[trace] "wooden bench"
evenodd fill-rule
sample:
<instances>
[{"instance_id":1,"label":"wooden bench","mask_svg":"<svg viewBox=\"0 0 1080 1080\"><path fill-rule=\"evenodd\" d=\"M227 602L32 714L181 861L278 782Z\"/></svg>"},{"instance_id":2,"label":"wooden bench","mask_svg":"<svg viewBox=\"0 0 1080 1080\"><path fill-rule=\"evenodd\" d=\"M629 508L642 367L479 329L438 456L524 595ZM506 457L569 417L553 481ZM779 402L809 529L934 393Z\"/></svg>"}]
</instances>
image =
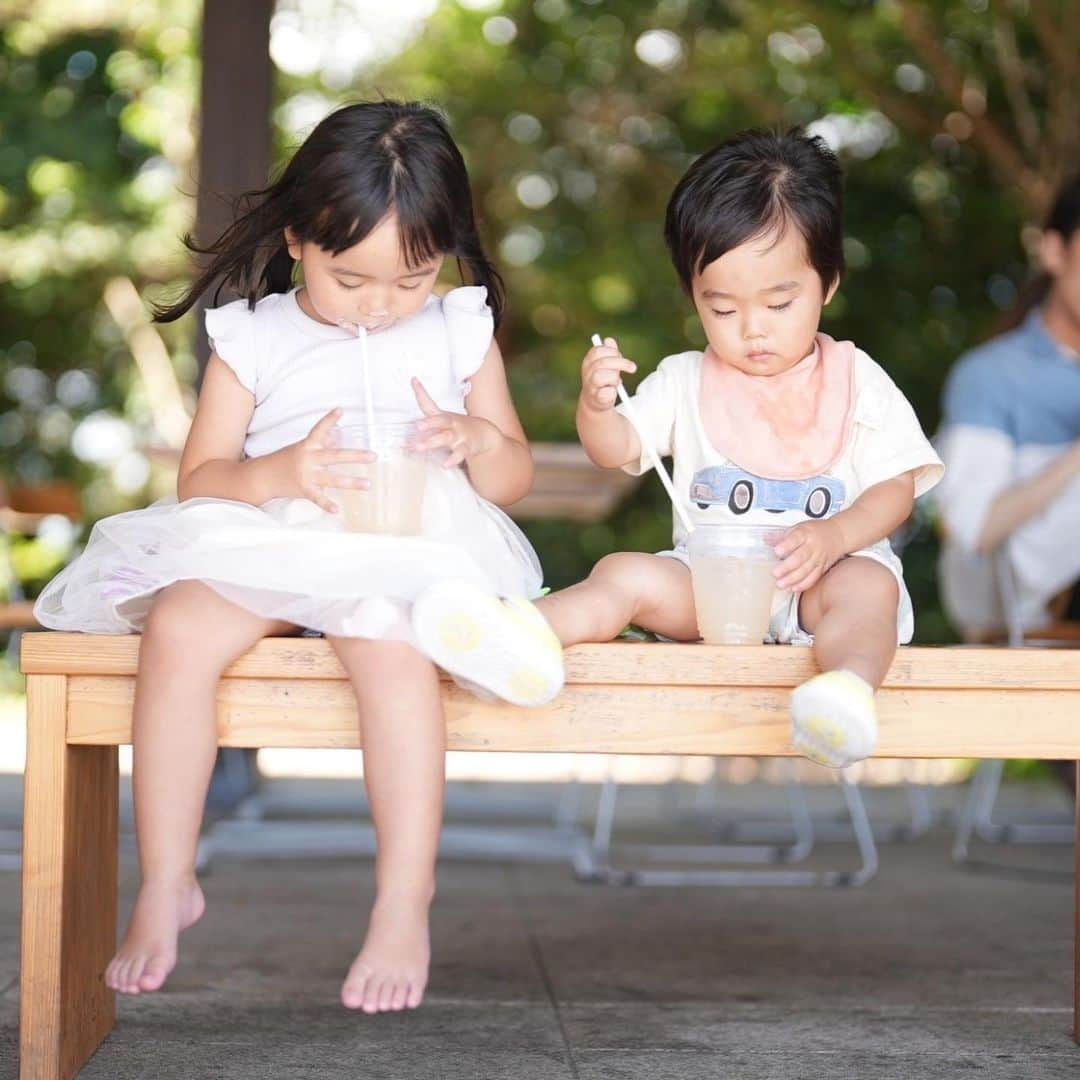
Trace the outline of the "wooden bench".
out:
<instances>
[{"instance_id":1,"label":"wooden bench","mask_svg":"<svg viewBox=\"0 0 1080 1080\"><path fill-rule=\"evenodd\" d=\"M129 742L139 637L34 633L22 640L22 667L27 676L28 705L21 974L21 1073L23 1080L55 1080L73 1076L114 1026L115 1002L101 975L116 946L118 746ZM615 643L575 647L567 652L567 690L543 709L527 711L480 701L448 682L444 693L451 750L703 755L789 755L787 701L790 689L814 672L810 651L794 648ZM907 648L900 651L880 696L880 757L1080 758L1080 665L1074 652L969 648ZM227 671L219 692L219 734L222 745L244 747L356 747L359 743L353 693L327 643L320 639L266 639Z\"/></svg>"}]
</instances>

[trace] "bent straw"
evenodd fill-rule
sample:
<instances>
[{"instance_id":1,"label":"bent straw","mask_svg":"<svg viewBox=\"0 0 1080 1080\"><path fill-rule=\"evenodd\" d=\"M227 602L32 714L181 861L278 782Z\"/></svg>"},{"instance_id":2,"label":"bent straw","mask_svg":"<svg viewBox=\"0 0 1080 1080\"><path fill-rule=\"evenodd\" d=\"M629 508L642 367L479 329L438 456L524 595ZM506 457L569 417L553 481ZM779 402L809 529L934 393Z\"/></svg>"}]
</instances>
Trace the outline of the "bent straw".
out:
<instances>
[{"instance_id":1,"label":"bent straw","mask_svg":"<svg viewBox=\"0 0 1080 1080\"><path fill-rule=\"evenodd\" d=\"M638 435L640 443L644 448L669 497L676 515L687 534L694 532L694 527L675 492L672 481L663 465L651 441L647 439L632 402L620 380L617 384L617 394L625 409L626 416ZM601 347L603 342L599 334L593 333L591 340L593 347Z\"/></svg>"}]
</instances>

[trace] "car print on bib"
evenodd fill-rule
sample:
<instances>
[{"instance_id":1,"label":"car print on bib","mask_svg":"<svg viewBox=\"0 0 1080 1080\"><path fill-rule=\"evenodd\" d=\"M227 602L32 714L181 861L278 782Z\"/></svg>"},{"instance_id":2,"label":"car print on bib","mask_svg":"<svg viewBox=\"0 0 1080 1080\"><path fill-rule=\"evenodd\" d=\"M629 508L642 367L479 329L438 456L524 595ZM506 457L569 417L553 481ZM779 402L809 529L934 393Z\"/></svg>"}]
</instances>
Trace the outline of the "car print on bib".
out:
<instances>
[{"instance_id":1,"label":"car print on bib","mask_svg":"<svg viewBox=\"0 0 1080 1080\"><path fill-rule=\"evenodd\" d=\"M690 490L691 501L701 510L722 506L734 516L742 516L753 511L774 514L792 513L815 520L831 516L843 507L846 495L845 485L834 477L820 475L796 480L763 478L731 465L705 468L694 474Z\"/></svg>"}]
</instances>

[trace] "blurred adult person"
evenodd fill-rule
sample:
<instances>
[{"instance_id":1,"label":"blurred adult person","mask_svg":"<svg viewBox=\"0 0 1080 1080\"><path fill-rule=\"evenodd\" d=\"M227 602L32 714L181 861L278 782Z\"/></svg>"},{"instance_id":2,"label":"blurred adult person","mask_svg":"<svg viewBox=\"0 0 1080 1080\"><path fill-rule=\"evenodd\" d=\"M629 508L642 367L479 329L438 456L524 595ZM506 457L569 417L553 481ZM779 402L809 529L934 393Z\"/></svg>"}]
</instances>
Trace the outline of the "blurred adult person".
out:
<instances>
[{"instance_id":1,"label":"blurred adult person","mask_svg":"<svg viewBox=\"0 0 1080 1080\"><path fill-rule=\"evenodd\" d=\"M944 608L967 641L999 640L1010 626L1027 632L1039 630L1058 618L1080 620L1080 262L1080 174L1061 187L1048 216L1037 250L1041 269L1019 324L964 355L951 371L945 388L942 426L936 443L947 468L936 497L945 532L939 571Z\"/></svg>"}]
</instances>

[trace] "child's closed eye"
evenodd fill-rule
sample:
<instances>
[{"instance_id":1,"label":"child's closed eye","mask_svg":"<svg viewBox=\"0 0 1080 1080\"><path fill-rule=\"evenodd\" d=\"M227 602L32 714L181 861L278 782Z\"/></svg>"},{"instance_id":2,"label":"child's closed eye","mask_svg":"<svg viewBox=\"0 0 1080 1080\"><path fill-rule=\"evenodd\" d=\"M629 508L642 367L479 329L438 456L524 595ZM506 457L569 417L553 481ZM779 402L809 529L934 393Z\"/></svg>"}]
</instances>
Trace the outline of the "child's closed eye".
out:
<instances>
[{"instance_id":1,"label":"child's closed eye","mask_svg":"<svg viewBox=\"0 0 1080 1080\"><path fill-rule=\"evenodd\" d=\"M790 307L793 301L789 300L779 305L769 305L771 311L783 311Z\"/></svg>"}]
</instances>

